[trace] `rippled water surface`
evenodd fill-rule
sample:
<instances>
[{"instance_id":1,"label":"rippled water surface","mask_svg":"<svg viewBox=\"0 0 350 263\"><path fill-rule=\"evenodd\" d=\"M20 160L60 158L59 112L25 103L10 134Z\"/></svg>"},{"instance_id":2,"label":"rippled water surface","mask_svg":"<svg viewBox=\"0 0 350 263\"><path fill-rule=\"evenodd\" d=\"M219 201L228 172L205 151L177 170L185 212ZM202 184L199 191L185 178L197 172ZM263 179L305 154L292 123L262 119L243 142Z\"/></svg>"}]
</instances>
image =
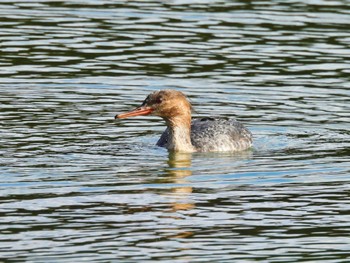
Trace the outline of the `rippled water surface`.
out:
<instances>
[{"instance_id":1,"label":"rippled water surface","mask_svg":"<svg viewBox=\"0 0 350 263\"><path fill-rule=\"evenodd\" d=\"M1 0L0 8L0 259L7 261L50 262L135 262L152 261L175 262L350 262L350 257L350 105L350 1L295 0L287 1L181 1L77 1L11 1ZM255 139L253 149L240 153L212 153L172 154L154 145L165 126L157 117L145 117L116 121L113 115L137 107L149 92L165 88L177 89L189 95L195 110L194 117L217 116L235 117L252 130Z\"/></svg>"}]
</instances>

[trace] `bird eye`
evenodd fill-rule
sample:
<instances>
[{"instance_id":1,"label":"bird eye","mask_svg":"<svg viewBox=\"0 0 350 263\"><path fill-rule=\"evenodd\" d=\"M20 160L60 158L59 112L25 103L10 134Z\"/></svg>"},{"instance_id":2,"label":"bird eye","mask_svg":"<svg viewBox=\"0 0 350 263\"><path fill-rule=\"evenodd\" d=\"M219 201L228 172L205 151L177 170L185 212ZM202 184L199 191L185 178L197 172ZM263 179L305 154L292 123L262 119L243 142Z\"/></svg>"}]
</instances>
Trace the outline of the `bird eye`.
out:
<instances>
[{"instance_id":1,"label":"bird eye","mask_svg":"<svg viewBox=\"0 0 350 263\"><path fill-rule=\"evenodd\" d=\"M156 103L158 104L162 102L163 100L163 98L162 97L158 97L155 102Z\"/></svg>"}]
</instances>

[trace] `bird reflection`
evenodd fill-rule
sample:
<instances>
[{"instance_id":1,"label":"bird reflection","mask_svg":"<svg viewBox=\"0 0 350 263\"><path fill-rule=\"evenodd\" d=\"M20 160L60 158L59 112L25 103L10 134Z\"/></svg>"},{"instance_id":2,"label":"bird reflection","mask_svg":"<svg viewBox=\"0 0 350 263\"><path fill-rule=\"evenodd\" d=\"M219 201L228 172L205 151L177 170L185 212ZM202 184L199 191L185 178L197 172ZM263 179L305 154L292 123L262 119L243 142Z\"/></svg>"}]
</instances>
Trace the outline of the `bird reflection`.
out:
<instances>
[{"instance_id":1,"label":"bird reflection","mask_svg":"<svg viewBox=\"0 0 350 263\"><path fill-rule=\"evenodd\" d=\"M166 211L166 215L162 217L171 218L177 220L191 220L192 217L196 217L198 212L196 208L195 201L196 199L189 178L192 174L193 169L192 166L192 161L193 153L170 152L168 158L168 168L166 169L168 182L171 181L174 186L171 191L166 193L170 200L171 209ZM252 155L252 151L244 151L246 152L234 153L214 153L206 154L205 157L210 163L214 162L217 164L221 162L225 163L229 162L249 159ZM190 231L175 226L169 229L172 233L165 237L171 239L176 238L191 238L195 233L194 231Z\"/></svg>"},{"instance_id":2,"label":"bird reflection","mask_svg":"<svg viewBox=\"0 0 350 263\"><path fill-rule=\"evenodd\" d=\"M172 206L172 211L184 210L188 210L194 208L195 206L193 202L189 202L188 198L194 189L190 186L181 186L188 184L187 177L192 175L191 165L192 159L192 153L185 153L173 152L169 154L168 164L169 166L168 175L171 177L174 183L179 185L181 185L172 189L171 195L175 200Z\"/></svg>"},{"instance_id":3,"label":"bird reflection","mask_svg":"<svg viewBox=\"0 0 350 263\"><path fill-rule=\"evenodd\" d=\"M168 193L169 197L172 197L171 206L168 217L179 220L183 219L181 213L175 213L182 211L187 211L195 208L194 200L189 199L194 189L190 186L185 186L189 184L186 178L192 175L191 165L192 163L192 153L187 153L173 152L169 154L168 162L169 168L167 171L169 178L178 186L174 187L170 193ZM191 231L183 231L180 229L172 229L173 234L165 236L170 239L177 238L188 238L195 234Z\"/></svg>"}]
</instances>

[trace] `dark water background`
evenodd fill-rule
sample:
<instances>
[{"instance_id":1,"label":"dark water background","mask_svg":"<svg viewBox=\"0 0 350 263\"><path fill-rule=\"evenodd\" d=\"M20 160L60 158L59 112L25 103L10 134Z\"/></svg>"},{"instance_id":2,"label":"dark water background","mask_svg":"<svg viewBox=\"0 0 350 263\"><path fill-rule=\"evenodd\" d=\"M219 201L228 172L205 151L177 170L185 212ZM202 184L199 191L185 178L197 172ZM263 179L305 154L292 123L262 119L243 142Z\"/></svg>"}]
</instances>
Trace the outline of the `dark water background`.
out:
<instances>
[{"instance_id":1,"label":"dark water background","mask_svg":"<svg viewBox=\"0 0 350 263\"><path fill-rule=\"evenodd\" d=\"M185 262L350 262L350 251L350 1L293 0L229 1L107 1L88 0L80 1L2 1L0 8L0 260L38 262L142 262L146 261ZM196 110L195 116L217 115L235 117L251 129L256 140L252 151L237 154L219 153L170 154L154 145L164 127L163 122L152 116L120 121L113 121L114 114L134 108L152 91L165 88L178 89L189 96Z\"/></svg>"}]
</instances>

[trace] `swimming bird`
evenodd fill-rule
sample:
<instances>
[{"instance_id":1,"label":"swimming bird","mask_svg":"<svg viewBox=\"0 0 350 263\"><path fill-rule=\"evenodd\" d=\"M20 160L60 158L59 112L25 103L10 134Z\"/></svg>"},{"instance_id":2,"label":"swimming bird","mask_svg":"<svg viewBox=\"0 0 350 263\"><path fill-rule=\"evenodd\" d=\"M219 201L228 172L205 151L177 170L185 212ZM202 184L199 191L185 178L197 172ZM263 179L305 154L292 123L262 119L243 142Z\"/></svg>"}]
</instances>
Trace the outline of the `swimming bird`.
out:
<instances>
[{"instance_id":1,"label":"swimming bird","mask_svg":"<svg viewBox=\"0 0 350 263\"><path fill-rule=\"evenodd\" d=\"M185 95L179 91L167 89L156 91L148 95L141 105L141 106L129 112L116 115L114 119L120 119L144 115L151 115L158 116L164 119L167 126L157 143L157 146L166 147L169 151L182 152L228 152L245 150L251 147L253 141L251 132L242 124L234 119L213 118L209 117L191 120L191 104Z\"/></svg>"}]
</instances>

